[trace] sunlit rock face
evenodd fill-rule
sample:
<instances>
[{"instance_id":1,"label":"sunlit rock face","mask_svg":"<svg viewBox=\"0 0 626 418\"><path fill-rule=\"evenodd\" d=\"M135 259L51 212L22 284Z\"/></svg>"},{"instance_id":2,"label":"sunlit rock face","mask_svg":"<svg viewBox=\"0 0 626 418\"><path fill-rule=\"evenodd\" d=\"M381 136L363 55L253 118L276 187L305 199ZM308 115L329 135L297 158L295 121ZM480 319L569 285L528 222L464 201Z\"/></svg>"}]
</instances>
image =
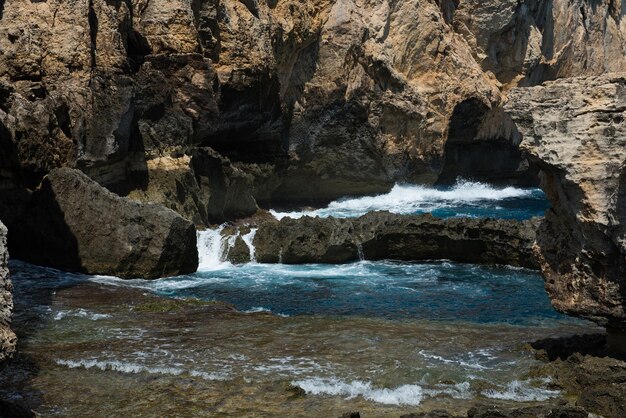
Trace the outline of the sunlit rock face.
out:
<instances>
[{"instance_id":1,"label":"sunlit rock face","mask_svg":"<svg viewBox=\"0 0 626 418\"><path fill-rule=\"evenodd\" d=\"M624 329L626 322L626 275L626 214L625 210L626 144L626 73L594 77L565 79L547 83L543 86L513 89L509 93L509 101L505 107L517 125L523 137L521 148L532 157L542 170L542 185L553 205L539 230L536 249L546 281L546 287L556 307L565 312L599 320L611 328Z\"/></svg>"},{"instance_id":2,"label":"sunlit rock face","mask_svg":"<svg viewBox=\"0 0 626 418\"><path fill-rule=\"evenodd\" d=\"M384 0L250 1L224 0L125 1L117 4L100 0L77 2L6 0L0 21L0 111L3 183L35 186L50 169L61 166L76 166L103 185L121 194L147 189L161 177L149 175L156 159L189 155L194 146L209 147L248 170L254 178L251 190L258 202L315 201L331 200L341 195L381 192L398 180L433 183L438 180L449 150L458 169L445 175L468 175L480 163L456 163L454 158L466 148L445 149L458 105L469 100L477 103L475 119L502 102L502 88L532 85L554 78L626 70L624 11L621 2L604 0L591 4L586 1L416 1L391 2ZM507 166L494 169L494 180L514 180L525 172L513 142L476 136L489 160ZM170 187L157 188L172 209L184 205ZM209 193L188 192L197 199ZM476 177L491 177L481 171Z\"/></svg>"}]
</instances>

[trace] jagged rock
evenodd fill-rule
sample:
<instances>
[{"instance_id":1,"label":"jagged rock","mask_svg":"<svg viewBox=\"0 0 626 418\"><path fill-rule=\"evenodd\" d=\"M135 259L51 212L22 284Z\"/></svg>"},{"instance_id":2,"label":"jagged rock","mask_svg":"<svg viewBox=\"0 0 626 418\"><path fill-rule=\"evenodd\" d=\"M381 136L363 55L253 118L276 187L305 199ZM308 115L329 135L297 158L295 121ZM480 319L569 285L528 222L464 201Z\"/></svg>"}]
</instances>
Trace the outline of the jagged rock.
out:
<instances>
[{"instance_id":1,"label":"jagged rock","mask_svg":"<svg viewBox=\"0 0 626 418\"><path fill-rule=\"evenodd\" d=\"M547 213L538 233L537 242L537 255L553 305L560 311L596 320L609 327L609 340L614 339L613 331L626 330L626 125L626 74L614 74L597 77L564 79L546 83L542 86L514 89L509 92L509 100L505 108L516 123L523 137L521 147L542 170L542 186L554 208ZM626 350L626 339L621 348Z\"/></svg>"},{"instance_id":2,"label":"jagged rock","mask_svg":"<svg viewBox=\"0 0 626 418\"><path fill-rule=\"evenodd\" d=\"M14 257L37 264L86 273L112 275L128 278L154 278L195 272L199 263L196 246L196 233L194 225L171 210L157 204L143 204L119 197L103 188L80 171L68 168L54 169L45 177L39 189L33 193L29 209L10 226L9 244Z\"/></svg>"},{"instance_id":3,"label":"jagged rock","mask_svg":"<svg viewBox=\"0 0 626 418\"><path fill-rule=\"evenodd\" d=\"M540 371L552 377L553 385L569 395L575 397L577 406L597 415L609 418L620 418L626 415L626 407L623 400L626 395L626 362L609 357L600 357L575 353L563 360L559 359L546 364Z\"/></svg>"},{"instance_id":4,"label":"jagged rock","mask_svg":"<svg viewBox=\"0 0 626 418\"><path fill-rule=\"evenodd\" d=\"M240 235L236 237L234 242L232 246L228 248L226 256L227 260L235 264L242 264L247 263L251 261L250 253L250 249L241 236Z\"/></svg>"},{"instance_id":5,"label":"jagged rock","mask_svg":"<svg viewBox=\"0 0 626 418\"><path fill-rule=\"evenodd\" d=\"M257 261L264 263L276 263L280 261L287 264L310 263L342 263L358 260L361 255L368 260L392 259L414 261L421 260L446 259L461 262L504 264L535 268L536 264L532 254L534 231L538 223L537 219L522 222L506 220L480 219L440 219L427 215L397 215L386 212L374 212L355 219L317 218L304 217L299 219L284 218L280 221L273 220L260 223L254 242Z\"/></svg>"},{"instance_id":6,"label":"jagged rock","mask_svg":"<svg viewBox=\"0 0 626 418\"><path fill-rule=\"evenodd\" d=\"M501 83L509 85L534 85L550 79L587 75L599 75L608 71L626 71L626 56L623 51L626 44L626 27L623 23L624 3L619 0L603 0L591 2L584 0L557 0L549 1L533 0L520 2L516 0L464 0L457 3L453 18L454 29L463 35L472 49L473 55L485 71L492 71Z\"/></svg>"},{"instance_id":7,"label":"jagged rock","mask_svg":"<svg viewBox=\"0 0 626 418\"><path fill-rule=\"evenodd\" d=\"M228 160L209 148L196 148L191 157L184 155L178 158L162 157L147 161L147 165L149 181L144 189L137 189L129 193L129 197L139 201L160 203L174 210L193 221L197 225L209 225L253 215L258 209L253 193L253 177L234 165Z\"/></svg>"},{"instance_id":8,"label":"jagged rock","mask_svg":"<svg viewBox=\"0 0 626 418\"><path fill-rule=\"evenodd\" d=\"M7 229L0 221L0 364L4 361L11 357L15 350L16 342L16 337L10 327L13 304L12 293L12 284L9 274L8 263L9 257L7 243Z\"/></svg>"}]
</instances>

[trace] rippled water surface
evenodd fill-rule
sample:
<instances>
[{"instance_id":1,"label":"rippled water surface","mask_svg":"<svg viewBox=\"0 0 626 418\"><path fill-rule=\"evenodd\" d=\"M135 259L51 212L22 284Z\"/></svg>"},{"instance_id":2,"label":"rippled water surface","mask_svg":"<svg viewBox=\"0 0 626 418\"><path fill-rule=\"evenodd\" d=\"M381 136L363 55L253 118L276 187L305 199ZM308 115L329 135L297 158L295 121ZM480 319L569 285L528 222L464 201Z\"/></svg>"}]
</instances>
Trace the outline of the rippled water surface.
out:
<instances>
[{"instance_id":1,"label":"rippled water surface","mask_svg":"<svg viewBox=\"0 0 626 418\"><path fill-rule=\"evenodd\" d=\"M546 377L532 371L539 364L525 344L547 337L597 331L592 325L560 315L552 310L536 273L526 270L442 263L420 263L364 262L343 266L258 266L230 267L154 282L74 275L20 263L11 263L16 290L16 328L22 339L19 360L0 376L0 392L28 401L46 416L108 416L112 413L138 416L338 416L345 411L358 410L365 416L394 416L413 411L441 408L463 411L479 399L494 402L541 402L561 396ZM295 396L288 385L297 385L306 391L306 396ZM239 312L211 300L227 300L244 312Z\"/></svg>"},{"instance_id":2,"label":"rippled water surface","mask_svg":"<svg viewBox=\"0 0 626 418\"><path fill-rule=\"evenodd\" d=\"M413 263L363 261L345 265L232 265L221 260L229 241L218 229L200 232L198 243L201 268L196 274L153 281L70 274L17 262L11 262L16 304L14 326L21 340L17 359L0 373L0 396L26 402L44 416L224 416L331 417L358 410L363 416L394 417L411 412L442 409L463 414L478 401L500 404L549 402L563 396L540 369L527 343L551 337L597 332L595 325L561 315L552 309L538 272L501 266L482 266L445 262ZM399 213L433 212L437 216L489 216L524 219L541 214L548 206L541 191L512 188L499 189L466 181L446 190L398 185L387 195L337 201L320 210L277 215L357 216L372 210L389 210ZM251 245L255 229L242 237Z\"/></svg>"},{"instance_id":3,"label":"rippled water surface","mask_svg":"<svg viewBox=\"0 0 626 418\"><path fill-rule=\"evenodd\" d=\"M485 266L447 262L415 263L384 261L370 262L364 261L345 265L265 265L253 263L241 266L223 263L216 267L192 275L166 279L154 282L134 281L130 283L108 278L95 279L104 283L129 285L151 290L162 296L228 301L243 311L268 311L282 315L310 315L374 317L388 319L419 319L449 321L467 321L481 323L540 324L546 321L568 320L553 309L543 288L543 282L537 271L503 266Z\"/></svg>"}]
</instances>

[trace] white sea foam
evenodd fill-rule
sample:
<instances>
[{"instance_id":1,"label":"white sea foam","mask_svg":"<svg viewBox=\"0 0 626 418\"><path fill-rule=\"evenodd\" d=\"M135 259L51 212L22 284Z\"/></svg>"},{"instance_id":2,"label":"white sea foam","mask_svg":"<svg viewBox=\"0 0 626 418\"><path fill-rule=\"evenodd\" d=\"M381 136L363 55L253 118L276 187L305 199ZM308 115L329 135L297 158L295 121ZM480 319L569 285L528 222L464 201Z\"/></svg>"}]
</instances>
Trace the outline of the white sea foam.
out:
<instances>
[{"instance_id":1,"label":"white sea foam","mask_svg":"<svg viewBox=\"0 0 626 418\"><path fill-rule=\"evenodd\" d=\"M415 406L420 404L424 396L424 392L421 386L417 385L403 385L392 389L384 388L374 388L370 382L366 382L355 380L349 383L336 379L312 378L298 381L294 381L291 383L300 387L310 394L316 395L323 394L335 396L343 396L349 399L360 396L371 401L383 404L398 405L410 405Z\"/></svg>"},{"instance_id":2,"label":"white sea foam","mask_svg":"<svg viewBox=\"0 0 626 418\"><path fill-rule=\"evenodd\" d=\"M285 318L289 317L290 316L285 314L279 313L273 313L271 309L263 307L253 307L249 309L241 311L243 313L249 314L262 313L271 313L274 315Z\"/></svg>"},{"instance_id":3,"label":"white sea foam","mask_svg":"<svg viewBox=\"0 0 626 418\"><path fill-rule=\"evenodd\" d=\"M332 216L337 217L353 217L360 216L372 211L388 211L401 214L424 212L430 212L437 209L465 204L471 204L483 201L492 201L529 196L533 194L533 190L513 187L497 188L486 184L467 181L460 181L449 189L443 189L414 185L395 185L389 193L376 196L368 196L357 198L346 198L332 202L325 208L316 210L287 212L270 211L278 220L284 217L299 218L303 216L322 217Z\"/></svg>"},{"instance_id":4,"label":"white sea foam","mask_svg":"<svg viewBox=\"0 0 626 418\"><path fill-rule=\"evenodd\" d=\"M447 364L455 364L467 369L482 370L487 370L491 368L491 367L481 364L481 360L485 359L475 359L471 352L468 360L462 359L451 359L428 352L424 350L420 350L418 353L423 357L428 359Z\"/></svg>"},{"instance_id":5,"label":"white sea foam","mask_svg":"<svg viewBox=\"0 0 626 418\"><path fill-rule=\"evenodd\" d=\"M91 312L81 308L76 310L62 311L57 312L54 316L54 320L58 321L68 317L84 318L89 319L94 321L109 318L112 316L108 314L100 314Z\"/></svg>"},{"instance_id":6,"label":"white sea foam","mask_svg":"<svg viewBox=\"0 0 626 418\"><path fill-rule=\"evenodd\" d=\"M446 395L456 399L471 399L473 395L470 389L470 382L463 382L456 384L441 384L435 385L435 387L431 389L423 389L424 394L432 397L440 395Z\"/></svg>"},{"instance_id":7,"label":"white sea foam","mask_svg":"<svg viewBox=\"0 0 626 418\"><path fill-rule=\"evenodd\" d=\"M148 366L136 363L113 360L99 360L93 359L67 360L59 359L55 361L59 365L65 366L72 369L79 368L90 369L95 368L104 371L113 371L122 373L133 374L141 373L156 374L176 376L187 374L207 380L224 380L228 379L228 375L224 373L212 373L195 370L188 370L177 367L160 367Z\"/></svg>"},{"instance_id":8,"label":"white sea foam","mask_svg":"<svg viewBox=\"0 0 626 418\"><path fill-rule=\"evenodd\" d=\"M524 381L514 380L501 389L491 389L483 391L482 395L492 399L509 400L526 402L531 401L544 401L559 395L560 391L556 390L552 390L545 388L532 386L530 381L526 380ZM549 381L544 381L541 383L549 383Z\"/></svg>"},{"instance_id":9,"label":"white sea foam","mask_svg":"<svg viewBox=\"0 0 626 418\"><path fill-rule=\"evenodd\" d=\"M253 370L264 374L290 376L299 376L306 373L317 372L327 369L313 359L302 357L285 356L287 357L277 357L268 359L268 362L254 365L250 367Z\"/></svg>"}]
</instances>

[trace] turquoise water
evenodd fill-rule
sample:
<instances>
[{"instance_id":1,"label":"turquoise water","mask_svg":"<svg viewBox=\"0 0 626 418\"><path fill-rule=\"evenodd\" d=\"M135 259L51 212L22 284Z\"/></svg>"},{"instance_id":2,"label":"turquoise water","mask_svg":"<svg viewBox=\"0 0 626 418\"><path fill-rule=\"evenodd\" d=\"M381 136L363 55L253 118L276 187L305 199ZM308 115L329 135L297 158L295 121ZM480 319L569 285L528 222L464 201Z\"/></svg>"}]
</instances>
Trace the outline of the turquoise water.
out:
<instances>
[{"instance_id":1,"label":"turquoise water","mask_svg":"<svg viewBox=\"0 0 626 418\"><path fill-rule=\"evenodd\" d=\"M450 187L428 187L413 185L397 185L387 194L354 198L345 198L332 202L325 208L296 211L271 211L278 218L287 217L298 218L305 215L311 216L348 218L361 216L372 211L387 211L400 214L415 214L430 213L434 216L443 218L454 217L487 217L523 220L542 215L551 206L542 190L535 188L497 187L475 182L461 181Z\"/></svg>"},{"instance_id":2,"label":"turquoise water","mask_svg":"<svg viewBox=\"0 0 626 418\"><path fill-rule=\"evenodd\" d=\"M519 268L452 263L447 261L420 262L366 261L342 265L264 265L251 263L239 267L223 261L224 248L232 244L218 229L199 232L200 270L193 274L151 281L73 274L11 261L16 303L14 326L22 340L21 354L35 360L35 366L17 364L0 375L0 395L21 393L49 415L82 416L124 410L127 416L162 416L167 409L170 416L206 416L208 410L226 416L300 416L303 410L314 416L338 416L338 411L357 410L368 416L397 416L420 409L458 408L463 414L475 399L503 402L539 402L562 396L547 376L537 375L533 368L541 365L525 344L545 338L597 331L594 325L556 312L551 306L539 272ZM498 189L475 183L461 183L449 189L428 189L415 186L398 186L385 196L341 200L317 211L295 212L287 215L358 216L370 210L388 210L399 213L431 211L438 216L490 216L524 219L541 214L549 206L541 191L511 188ZM199 304L191 299L229 302L240 311L219 311L220 304ZM299 385L308 395L294 399L287 385ZM95 396L85 398L81 392L64 389L79 386ZM173 298L183 305L161 311ZM252 244L254 228L243 239ZM181 401L172 407L172 398Z\"/></svg>"},{"instance_id":3,"label":"turquoise water","mask_svg":"<svg viewBox=\"0 0 626 418\"><path fill-rule=\"evenodd\" d=\"M270 265L250 264L242 266L225 265L215 270L201 271L193 275L167 279L152 283L142 283L162 296L228 301L243 311L266 310L283 315L319 315L375 317L390 319L417 319L451 321L459 320L480 323L541 324L547 321L567 318L553 309L543 287L543 281L538 272L518 268L471 265L446 262L418 263L393 262L389 261L373 262L365 261L346 265Z\"/></svg>"}]
</instances>

